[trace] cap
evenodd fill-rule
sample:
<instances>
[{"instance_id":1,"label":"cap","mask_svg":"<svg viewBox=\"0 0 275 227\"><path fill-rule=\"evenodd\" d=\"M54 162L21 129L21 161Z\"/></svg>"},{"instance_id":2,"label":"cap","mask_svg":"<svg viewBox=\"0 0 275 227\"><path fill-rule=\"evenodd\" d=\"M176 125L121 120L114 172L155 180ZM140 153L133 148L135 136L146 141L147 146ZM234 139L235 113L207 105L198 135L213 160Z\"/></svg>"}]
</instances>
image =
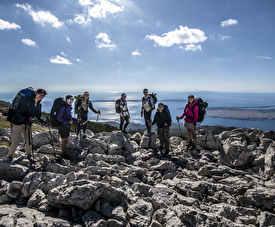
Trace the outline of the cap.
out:
<instances>
[{"instance_id":1,"label":"cap","mask_svg":"<svg viewBox=\"0 0 275 227\"><path fill-rule=\"evenodd\" d=\"M38 93L42 94L47 95L47 92L43 89L39 89L35 92Z\"/></svg>"}]
</instances>

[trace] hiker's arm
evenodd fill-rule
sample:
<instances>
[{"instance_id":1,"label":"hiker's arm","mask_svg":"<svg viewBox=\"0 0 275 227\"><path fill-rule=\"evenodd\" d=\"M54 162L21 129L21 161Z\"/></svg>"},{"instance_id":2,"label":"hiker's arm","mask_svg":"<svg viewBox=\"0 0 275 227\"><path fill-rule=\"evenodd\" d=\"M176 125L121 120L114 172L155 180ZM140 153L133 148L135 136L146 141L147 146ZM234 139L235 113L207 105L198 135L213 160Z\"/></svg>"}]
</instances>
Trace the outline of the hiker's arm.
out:
<instances>
[{"instance_id":1,"label":"hiker's arm","mask_svg":"<svg viewBox=\"0 0 275 227\"><path fill-rule=\"evenodd\" d=\"M93 112L97 114L98 113L98 111L97 111L94 109L91 101L89 101L89 107ZM100 112L100 111L99 112Z\"/></svg>"},{"instance_id":2,"label":"hiker's arm","mask_svg":"<svg viewBox=\"0 0 275 227\"><path fill-rule=\"evenodd\" d=\"M62 117L65 110L65 106L62 106L59 111L58 115L57 116L57 120L63 123L68 123L68 120L67 119L63 119Z\"/></svg>"}]
</instances>

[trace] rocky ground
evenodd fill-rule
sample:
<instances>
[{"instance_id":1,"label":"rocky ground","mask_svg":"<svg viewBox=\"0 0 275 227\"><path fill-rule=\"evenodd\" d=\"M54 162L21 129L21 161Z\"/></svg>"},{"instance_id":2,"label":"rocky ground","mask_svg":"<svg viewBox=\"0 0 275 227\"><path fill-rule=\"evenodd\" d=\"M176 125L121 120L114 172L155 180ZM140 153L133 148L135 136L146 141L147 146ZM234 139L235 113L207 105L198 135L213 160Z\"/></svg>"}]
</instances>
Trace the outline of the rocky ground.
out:
<instances>
[{"instance_id":1,"label":"rocky ground","mask_svg":"<svg viewBox=\"0 0 275 227\"><path fill-rule=\"evenodd\" d=\"M170 137L171 149L170 156L166 157L155 150L159 142L155 133L150 136L137 133L131 136L118 131L94 134L90 131L87 138L80 141L71 136L68 144L67 153L70 160L63 159L57 160L55 155L60 153L58 134L56 130L40 132L33 132L33 144L34 154L38 161L35 166L30 167L25 155L20 146L12 163L5 161L8 150L5 146L0 147L0 226L34 226L38 227L53 226L92 226L96 227L143 226L157 227L164 226L197 226L201 227L228 226L257 226L262 227L275 225L275 184L274 180L275 162L275 132L252 129L235 129L215 135L210 131L202 129L197 132L198 140L197 150L189 151L185 147L186 141L178 137ZM0 141L9 141L10 135L10 129L0 128Z\"/></svg>"}]
</instances>

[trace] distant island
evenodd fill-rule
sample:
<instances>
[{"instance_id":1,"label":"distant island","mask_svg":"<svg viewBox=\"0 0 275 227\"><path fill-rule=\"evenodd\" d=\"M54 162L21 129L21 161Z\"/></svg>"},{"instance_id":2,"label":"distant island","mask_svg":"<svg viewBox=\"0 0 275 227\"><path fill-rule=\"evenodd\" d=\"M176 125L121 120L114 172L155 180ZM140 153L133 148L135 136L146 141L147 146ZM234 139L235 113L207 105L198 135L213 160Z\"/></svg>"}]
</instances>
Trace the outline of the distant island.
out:
<instances>
[{"instance_id":1,"label":"distant island","mask_svg":"<svg viewBox=\"0 0 275 227\"><path fill-rule=\"evenodd\" d=\"M216 109L211 109L207 110L207 116L209 117L226 118L230 119L249 120L274 120L275 118L275 109L259 109L231 108L218 108Z\"/></svg>"}]
</instances>

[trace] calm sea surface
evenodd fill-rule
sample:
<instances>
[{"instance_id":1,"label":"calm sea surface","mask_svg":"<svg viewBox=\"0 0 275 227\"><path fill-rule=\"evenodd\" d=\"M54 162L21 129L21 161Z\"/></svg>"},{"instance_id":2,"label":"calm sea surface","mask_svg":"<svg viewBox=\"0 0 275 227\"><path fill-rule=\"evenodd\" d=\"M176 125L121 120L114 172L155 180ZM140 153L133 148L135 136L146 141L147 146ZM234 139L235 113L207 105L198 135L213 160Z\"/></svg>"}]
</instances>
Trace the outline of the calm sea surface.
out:
<instances>
[{"instance_id":1,"label":"calm sea surface","mask_svg":"<svg viewBox=\"0 0 275 227\"><path fill-rule=\"evenodd\" d=\"M249 93L228 93L206 92L191 92L195 97L200 97L209 104L208 108L221 108L228 107L233 109L245 107L246 108L265 110L275 108L275 94ZM113 121L118 122L120 117L116 114L114 104L116 99L120 98L120 93L94 93L90 92L90 99L92 102L95 109L99 109L103 113L99 116L98 121L103 123ZM275 130L275 120L241 120L235 119L215 118L207 116L201 125L218 125L239 127L246 128L257 128L263 130ZM172 121L176 124L176 116L180 116L183 112L184 108L187 103L187 96L191 93L181 92L158 92L157 94L158 102L162 102L167 105L168 105L172 116ZM128 106L131 116L131 123L144 124L144 120L140 117L141 99L143 96L142 92L138 93L134 92L130 92L125 94L127 95ZM58 97L65 97L68 93L50 93L42 100L42 110L49 113L54 99ZM16 93L0 93L0 100L11 102ZM89 120L93 121L97 121L97 115L90 111L89 112ZM70 93L73 95L80 94L78 93Z\"/></svg>"}]
</instances>

